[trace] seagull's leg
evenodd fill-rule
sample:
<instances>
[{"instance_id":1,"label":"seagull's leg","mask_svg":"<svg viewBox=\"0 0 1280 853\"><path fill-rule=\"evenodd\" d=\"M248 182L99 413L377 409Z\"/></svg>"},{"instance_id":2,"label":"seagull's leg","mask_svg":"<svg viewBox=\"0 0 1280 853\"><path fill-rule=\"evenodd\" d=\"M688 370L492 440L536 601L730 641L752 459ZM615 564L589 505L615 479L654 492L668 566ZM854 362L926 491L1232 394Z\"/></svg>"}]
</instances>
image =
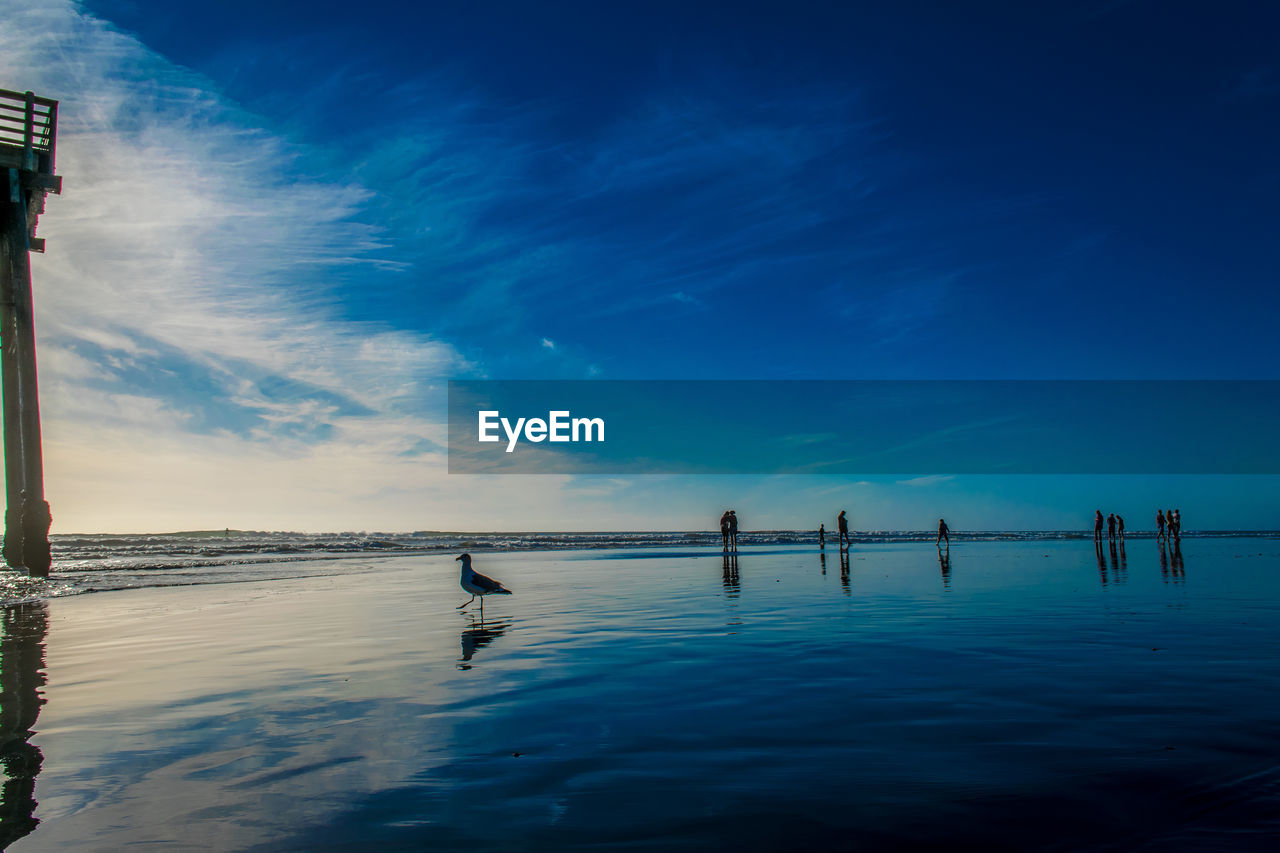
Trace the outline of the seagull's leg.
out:
<instances>
[{"instance_id":1,"label":"seagull's leg","mask_svg":"<svg viewBox=\"0 0 1280 853\"><path fill-rule=\"evenodd\" d=\"M467 602L454 609L462 609L466 607L474 601L475 596L472 594L472 598Z\"/></svg>"},{"instance_id":2,"label":"seagull's leg","mask_svg":"<svg viewBox=\"0 0 1280 853\"><path fill-rule=\"evenodd\" d=\"M483 605L484 597L482 594L481 599L481 616L482 622L484 617L483 612Z\"/></svg>"}]
</instances>

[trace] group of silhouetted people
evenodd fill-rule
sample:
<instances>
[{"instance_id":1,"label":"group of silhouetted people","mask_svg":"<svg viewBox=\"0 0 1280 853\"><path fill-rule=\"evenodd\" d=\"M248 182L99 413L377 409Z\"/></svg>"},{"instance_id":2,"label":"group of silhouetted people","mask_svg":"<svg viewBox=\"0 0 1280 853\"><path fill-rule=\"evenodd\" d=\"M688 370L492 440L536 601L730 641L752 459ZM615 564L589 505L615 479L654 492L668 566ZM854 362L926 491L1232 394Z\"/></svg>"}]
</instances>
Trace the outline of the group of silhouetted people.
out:
<instances>
[{"instance_id":1,"label":"group of silhouetted people","mask_svg":"<svg viewBox=\"0 0 1280 853\"><path fill-rule=\"evenodd\" d=\"M724 551L737 551L738 521L735 510L730 509L722 515L720 522Z\"/></svg>"},{"instance_id":2,"label":"group of silhouetted people","mask_svg":"<svg viewBox=\"0 0 1280 853\"><path fill-rule=\"evenodd\" d=\"M1179 508L1166 511L1158 510L1156 519L1157 529L1157 538L1162 541L1180 541L1181 521Z\"/></svg>"},{"instance_id":3,"label":"group of silhouetted people","mask_svg":"<svg viewBox=\"0 0 1280 853\"><path fill-rule=\"evenodd\" d=\"M837 517L839 540L841 550L846 550L851 542L848 529L848 522L845 510L841 510ZM820 548L825 548L825 523L820 524L818 533Z\"/></svg>"},{"instance_id":4,"label":"group of silhouetted people","mask_svg":"<svg viewBox=\"0 0 1280 853\"><path fill-rule=\"evenodd\" d=\"M1123 517L1113 513L1104 518L1100 510L1095 510L1094 541L1101 544L1104 524L1107 532L1107 539L1112 542L1124 542L1125 534L1125 525ZM1156 522L1157 540L1180 541L1181 523L1180 510L1172 509L1167 511L1157 510Z\"/></svg>"},{"instance_id":5,"label":"group of silhouetted people","mask_svg":"<svg viewBox=\"0 0 1280 853\"><path fill-rule=\"evenodd\" d=\"M1119 541L1124 542L1125 525L1123 517L1117 514L1111 513L1105 519L1108 540L1112 542ZM1104 520L1101 510L1096 510L1095 516L1094 535L1095 542L1101 543Z\"/></svg>"}]
</instances>

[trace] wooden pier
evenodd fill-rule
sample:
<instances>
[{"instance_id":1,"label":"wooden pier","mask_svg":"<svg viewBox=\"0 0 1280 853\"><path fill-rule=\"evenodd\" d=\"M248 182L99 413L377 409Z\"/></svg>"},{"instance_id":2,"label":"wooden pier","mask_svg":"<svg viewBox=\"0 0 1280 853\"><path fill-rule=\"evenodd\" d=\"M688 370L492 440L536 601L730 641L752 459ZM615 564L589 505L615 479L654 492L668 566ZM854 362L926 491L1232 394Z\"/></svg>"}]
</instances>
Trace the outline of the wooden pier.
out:
<instances>
[{"instance_id":1,"label":"wooden pier","mask_svg":"<svg viewBox=\"0 0 1280 853\"><path fill-rule=\"evenodd\" d=\"M51 562L48 534L52 516L44 492L29 252L44 252L44 240L36 236L36 225L48 193L61 193L61 178L54 174L57 113L57 101L25 93L0 89L0 383L2 387L6 504L3 558L11 567L24 568L32 576L48 576Z\"/></svg>"}]
</instances>

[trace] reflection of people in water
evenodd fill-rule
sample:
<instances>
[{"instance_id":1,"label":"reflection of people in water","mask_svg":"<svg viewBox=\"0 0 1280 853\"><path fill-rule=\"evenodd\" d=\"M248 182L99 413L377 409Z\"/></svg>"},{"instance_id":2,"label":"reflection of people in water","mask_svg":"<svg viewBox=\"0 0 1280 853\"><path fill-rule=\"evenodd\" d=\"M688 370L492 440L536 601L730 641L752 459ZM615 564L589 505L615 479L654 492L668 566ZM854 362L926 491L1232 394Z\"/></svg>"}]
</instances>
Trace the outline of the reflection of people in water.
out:
<instances>
[{"instance_id":1,"label":"reflection of people in water","mask_svg":"<svg viewBox=\"0 0 1280 853\"><path fill-rule=\"evenodd\" d=\"M35 781L43 760L41 750L29 742L43 700L39 690L45 684L44 643L48 623L46 606L43 602L4 606L0 611L0 758L4 779L0 795L0 851L34 831L39 822L33 815L37 804L34 799Z\"/></svg>"},{"instance_id":2,"label":"reflection of people in water","mask_svg":"<svg viewBox=\"0 0 1280 853\"><path fill-rule=\"evenodd\" d=\"M818 533L819 537L820 548L825 548L825 526L823 522L820 526Z\"/></svg>"},{"instance_id":3,"label":"reflection of people in water","mask_svg":"<svg viewBox=\"0 0 1280 853\"><path fill-rule=\"evenodd\" d=\"M847 550L841 549L840 553L841 575L841 584L846 595L851 594L851 583L849 559L849 555Z\"/></svg>"},{"instance_id":4,"label":"reflection of people in water","mask_svg":"<svg viewBox=\"0 0 1280 853\"><path fill-rule=\"evenodd\" d=\"M731 598L736 598L740 591L740 582L738 566L738 558L736 554L725 553L723 557L723 583L727 596Z\"/></svg>"},{"instance_id":5,"label":"reflection of people in water","mask_svg":"<svg viewBox=\"0 0 1280 853\"><path fill-rule=\"evenodd\" d=\"M825 576L827 572L826 561L826 556L825 552L820 553L820 559L821 573Z\"/></svg>"},{"instance_id":6,"label":"reflection of people in water","mask_svg":"<svg viewBox=\"0 0 1280 853\"><path fill-rule=\"evenodd\" d=\"M1168 539L1172 549L1167 550L1165 542L1159 542L1159 561L1162 579L1166 583L1170 582L1170 578L1176 584L1185 582L1185 573L1183 559L1179 541L1173 538L1171 534Z\"/></svg>"},{"instance_id":7,"label":"reflection of people in water","mask_svg":"<svg viewBox=\"0 0 1280 853\"><path fill-rule=\"evenodd\" d=\"M939 546L938 553L941 573L944 589L949 589L951 573L951 565L949 553L949 542L948 547L945 551Z\"/></svg>"},{"instance_id":8,"label":"reflection of people in water","mask_svg":"<svg viewBox=\"0 0 1280 853\"><path fill-rule=\"evenodd\" d=\"M945 537L949 550L949 528L944 519L940 518L938 524L938 537L937 544L940 545L942 541Z\"/></svg>"},{"instance_id":9,"label":"reflection of people in water","mask_svg":"<svg viewBox=\"0 0 1280 853\"><path fill-rule=\"evenodd\" d=\"M508 627L508 623L498 622L491 622L487 625L482 621L477 624L472 616L470 626L461 632L460 638L462 655L458 663L458 668L464 670L472 668L469 663L477 651L485 647L504 634Z\"/></svg>"},{"instance_id":10,"label":"reflection of people in water","mask_svg":"<svg viewBox=\"0 0 1280 853\"><path fill-rule=\"evenodd\" d=\"M840 547L844 549L848 547L850 543L848 531L848 523L845 510L841 510L837 519L838 524L839 540Z\"/></svg>"},{"instance_id":11,"label":"reflection of people in water","mask_svg":"<svg viewBox=\"0 0 1280 853\"><path fill-rule=\"evenodd\" d=\"M1106 561L1104 555L1102 543L1100 536L1095 538L1095 546L1096 556L1100 577L1101 584L1104 586L1108 584Z\"/></svg>"}]
</instances>

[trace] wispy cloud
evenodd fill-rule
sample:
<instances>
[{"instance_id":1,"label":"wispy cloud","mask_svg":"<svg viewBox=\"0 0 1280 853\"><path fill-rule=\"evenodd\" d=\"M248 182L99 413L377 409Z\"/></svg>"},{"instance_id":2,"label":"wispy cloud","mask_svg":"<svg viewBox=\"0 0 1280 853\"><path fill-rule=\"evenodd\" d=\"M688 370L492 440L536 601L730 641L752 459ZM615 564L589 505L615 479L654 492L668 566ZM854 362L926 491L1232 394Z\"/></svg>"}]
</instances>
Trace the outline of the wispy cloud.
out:
<instances>
[{"instance_id":1,"label":"wispy cloud","mask_svg":"<svg viewBox=\"0 0 1280 853\"><path fill-rule=\"evenodd\" d=\"M926 487L948 482L955 479L955 475L928 475L897 481L896 484L911 487Z\"/></svg>"},{"instance_id":2,"label":"wispy cloud","mask_svg":"<svg viewBox=\"0 0 1280 853\"><path fill-rule=\"evenodd\" d=\"M476 370L452 346L421 332L347 318L328 281L358 269L367 280L394 273L398 265L381 230L360 220L371 193L354 182L336 182L311 166L308 151L262 129L254 117L223 101L209 82L162 59L69 3L10 4L0 36L0 79L61 99L58 159L66 192L51 199L39 227L49 253L33 260L42 369L42 403L50 460L51 496L85 493L87 471L110 470L110 480L126 484L157 448L186 449L192 466L213 465L238 474L242 486L259 481L263 458L315 462L325 454L366 457L374 448L389 455L441 434L437 385L442 376ZM92 526L99 508L64 502L59 517L65 524ZM172 481L135 506L139 513L175 494ZM410 474L382 467L392 483ZM140 516L131 527L150 528L153 522ZM69 456L85 467L70 469L63 463ZM298 480L305 464L283 479Z\"/></svg>"}]
</instances>

